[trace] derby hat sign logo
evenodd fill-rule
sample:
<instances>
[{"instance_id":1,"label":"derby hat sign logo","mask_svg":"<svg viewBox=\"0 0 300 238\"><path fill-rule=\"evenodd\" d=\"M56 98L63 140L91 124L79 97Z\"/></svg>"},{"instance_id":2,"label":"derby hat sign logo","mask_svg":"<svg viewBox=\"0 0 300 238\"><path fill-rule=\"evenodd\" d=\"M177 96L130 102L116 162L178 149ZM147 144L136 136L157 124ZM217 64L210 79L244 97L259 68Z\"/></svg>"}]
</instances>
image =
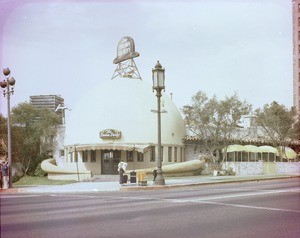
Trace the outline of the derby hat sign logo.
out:
<instances>
[{"instance_id":1,"label":"derby hat sign logo","mask_svg":"<svg viewBox=\"0 0 300 238\"><path fill-rule=\"evenodd\" d=\"M117 56L112 63L117 64L123 61L134 58L139 56L139 52L135 52L135 45L133 40L131 37L125 36L127 37L123 37L120 41L117 48Z\"/></svg>"},{"instance_id":2,"label":"derby hat sign logo","mask_svg":"<svg viewBox=\"0 0 300 238\"><path fill-rule=\"evenodd\" d=\"M100 138L105 139L120 139L121 137L121 131L120 131L113 129L108 129L100 131Z\"/></svg>"}]
</instances>

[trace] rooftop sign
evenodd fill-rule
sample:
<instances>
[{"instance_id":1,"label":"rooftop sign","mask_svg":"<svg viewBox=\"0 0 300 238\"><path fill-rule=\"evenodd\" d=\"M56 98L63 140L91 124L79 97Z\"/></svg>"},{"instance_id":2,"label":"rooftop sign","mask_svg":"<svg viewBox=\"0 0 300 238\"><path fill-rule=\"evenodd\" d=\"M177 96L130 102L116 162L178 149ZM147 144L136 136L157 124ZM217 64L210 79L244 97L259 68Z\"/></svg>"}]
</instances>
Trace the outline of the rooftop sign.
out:
<instances>
[{"instance_id":1,"label":"rooftop sign","mask_svg":"<svg viewBox=\"0 0 300 238\"><path fill-rule=\"evenodd\" d=\"M100 138L105 139L120 139L121 137L121 131L120 131L113 129L108 129L100 131L99 136L100 134Z\"/></svg>"},{"instance_id":2,"label":"rooftop sign","mask_svg":"<svg viewBox=\"0 0 300 238\"><path fill-rule=\"evenodd\" d=\"M120 41L117 48L117 56L112 63L117 64L123 61L134 58L139 56L139 52L135 52L135 45L133 40L131 37L125 36Z\"/></svg>"}]
</instances>

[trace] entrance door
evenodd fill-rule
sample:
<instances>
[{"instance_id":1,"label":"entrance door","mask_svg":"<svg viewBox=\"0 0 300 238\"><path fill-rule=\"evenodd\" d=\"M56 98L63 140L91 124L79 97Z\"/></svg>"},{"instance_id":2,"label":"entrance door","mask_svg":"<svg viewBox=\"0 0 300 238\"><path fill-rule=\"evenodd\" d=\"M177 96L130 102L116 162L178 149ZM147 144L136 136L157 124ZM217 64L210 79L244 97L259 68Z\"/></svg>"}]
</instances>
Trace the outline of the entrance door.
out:
<instances>
[{"instance_id":1,"label":"entrance door","mask_svg":"<svg viewBox=\"0 0 300 238\"><path fill-rule=\"evenodd\" d=\"M121 151L115 150L103 150L101 153L101 162L102 174L118 174L118 170L117 172L119 161L120 163L121 155Z\"/></svg>"}]
</instances>

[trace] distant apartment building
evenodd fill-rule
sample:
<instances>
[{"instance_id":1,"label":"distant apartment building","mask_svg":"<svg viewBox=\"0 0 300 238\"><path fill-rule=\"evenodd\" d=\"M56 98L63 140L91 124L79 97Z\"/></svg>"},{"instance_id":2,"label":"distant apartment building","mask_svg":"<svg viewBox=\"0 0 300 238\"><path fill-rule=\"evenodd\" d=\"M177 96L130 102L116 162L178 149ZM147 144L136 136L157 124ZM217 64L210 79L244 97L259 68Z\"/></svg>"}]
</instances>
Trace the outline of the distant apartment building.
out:
<instances>
[{"instance_id":1,"label":"distant apartment building","mask_svg":"<svg viewBox=\"0 0 300 238\"><path fill-rule=\"evenodd\" d=\"M292 0L293 18L293 70L294 68L293 77L293 103L299 114L300 110L300 0Z\"/></svg>"},{"instance_id":2,"label":"distant apartment building","mask_svg":"<svg viewBox=\"0 0 300 238\"><path fill-rule=\"evenodd\" d=\"M61 118L61 122L63 122L63 110L56 110L59 106L63 106L64 104L64 99L61 97L57 95L38 95L34 96L30 96L30 102L33 106L34 107L39 109L46 108L47 108L54 112Z\"/></svg>"}]
</instances>

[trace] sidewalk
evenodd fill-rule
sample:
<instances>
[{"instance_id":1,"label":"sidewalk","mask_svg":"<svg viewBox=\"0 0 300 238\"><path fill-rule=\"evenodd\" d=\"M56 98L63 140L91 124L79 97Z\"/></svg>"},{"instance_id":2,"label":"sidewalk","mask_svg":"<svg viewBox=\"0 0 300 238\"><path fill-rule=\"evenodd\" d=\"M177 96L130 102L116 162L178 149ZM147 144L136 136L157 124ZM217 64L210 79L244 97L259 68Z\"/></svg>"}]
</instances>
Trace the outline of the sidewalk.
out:
<instances>
[{"instance_id":1,"label":"sidewalk","mask_svg":"<svg viewBox=\"0 0 300 238\"><path fill-rule=\"evenodd\" d=\"M234 176L200 176L178 177L166 177L165 180L166 186L157 186L153 185L153 181L148 181L146 186L140 186L137 184L129 184L121 186L118 181L96 182L82 182L64 185L60 185L50 186L46 185L25 187L15 187L11 189L5 190L1 190L1 194L12 193L79 193L113 191L120 191L145 190L166 189L183 187L188 186L197 186L213 184L228 183L236 182L255 181L275 179L281 179L295 177L300 177L300 174L271 174L267 175L256 175Z\"/></svg>"}]
</instances>

